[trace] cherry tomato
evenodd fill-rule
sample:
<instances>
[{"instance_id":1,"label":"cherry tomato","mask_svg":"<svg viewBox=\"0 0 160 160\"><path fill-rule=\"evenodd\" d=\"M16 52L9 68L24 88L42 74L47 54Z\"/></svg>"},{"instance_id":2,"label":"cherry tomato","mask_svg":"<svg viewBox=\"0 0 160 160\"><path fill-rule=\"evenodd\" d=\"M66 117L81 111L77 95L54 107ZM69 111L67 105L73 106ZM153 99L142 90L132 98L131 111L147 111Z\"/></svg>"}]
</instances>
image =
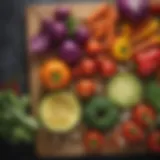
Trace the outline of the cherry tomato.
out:
<instances>
[{"instance_id":1,"label":"cherry tomato","mask_svg":"<svg viewBox=\"0 0 160 160\"><path fill-rule=\"evenodd\" d=\"M122 125L122 134L127 142L132 143L137 143L143 140L144 140L144 133L142 129L132 121L130 121L132 120L128 121L123 124Z\"/></svg>"},{"instance_id":2,"label":"cherry tomato","mask_svg":"<svg viewBox=\"0 0 160 160\"><path fill-rule=\"evenodd\" d=\"M56 59L50 59L46 61L40 68L40 79L45 88L52 90L53 89L60 89L67 86L70 83L71 79L71 72L68 66L69 65L66 65L63 61Z\"/></svg>"},{"instance_id":3,"label":"cherry tomato","mask_svg":"<svg viewBox=\"0 0 160 160\"><path fill-rule=\"evenodd\" d=\"M105 144L105 138L103 134L97 131L88 131L84 136L84 144L86 151L90 152L94 152L95 153L100 152L103 148Z\"/></svg>"},{"instance_id":4,"label":"cherry tomato","mask_svg":"<svg viewBox=\"0 0 160 160\"><path fill-rule=\"evenodd\" d=\"M87 59L83 59L80 64L81 72L84 74L82 75L88 76L92 76L96 74L96 64L94 60L90 58L85 58Z\"/></svg>"},{"instance_id":5,"label":"cherry tomato","mask_svg":"<svg viewBox=\"0 0 160 160\"><path fill-rule=\"evenodd\" d=\"M96 40L92 39L90 39L87 43L86 47L86 51L89 56L95 56L101 53L102 51L102 47L101 43Z\"/></svg>"},{"instance_id":6,"label":"cherry tomato","mask_svg":"<svg viewBox=\"0 0 160 160\"><path fill-rule=\"evenodd\" d=\"M151 151L156 152L160 152L160 131L159 130L152 132L148 137L148 142L147 140L148 144L148 147Z\"/></svg>"},{"instance_id":7,"label":"cherry tomato","mask_svg":"<svg viewBox=\"0 0 160 160\"><path fill-rule=\"evenodd\" d=\"M114 76L117 72L117 67L116 63L112 60L108 58L104 58L104 59L99 60L99 67L100 75L105 78L108 78Z\"/></svg>"},{"instance_id":8,"label":"cherry tomato","mask_svg":"<svg viewBox=\"0 0 160 160\"><path fill-rule=\"evenodd\" d=\"M96 82L94 80L88 79L83 79L79 81L76 85L76 90L77 94L81 96L82 97L89 97L95 94L96 90Z\"/></svg>"},{"instance_id":9,"label":"cherry tomato","mask_svg":"<svg viewBox=\"0 0 160 160\"><path fill-rule=\"evenodd\" d=\"M153 124L156 119L156 114L154 110L151 106L144 104L140 104L138 105L134 108L134 109L132 113L132 117L135 123L140 126L145 128L153 125Z\"/></svg>"}]
</instances>

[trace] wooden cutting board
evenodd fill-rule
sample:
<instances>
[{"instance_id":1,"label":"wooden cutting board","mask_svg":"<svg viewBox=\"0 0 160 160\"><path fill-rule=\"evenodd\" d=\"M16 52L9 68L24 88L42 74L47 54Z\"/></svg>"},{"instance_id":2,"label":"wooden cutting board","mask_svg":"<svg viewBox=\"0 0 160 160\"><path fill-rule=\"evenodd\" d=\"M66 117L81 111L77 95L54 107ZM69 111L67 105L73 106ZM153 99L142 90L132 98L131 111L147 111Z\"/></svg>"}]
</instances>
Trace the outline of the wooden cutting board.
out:
<instances>
[{"instance_id":1,"label":"wooden cutting board","mask_svg":"<svg viewBox=\"0 0 160 160\"><path fill-rule=\"evenodd\" d=\"M82 140L82 136L85 131L85 129L82 125L77 127L74 131L65 135L58 135L51 133L44 129L42 129L38 132L36 140L36 151L38 156L42 157L65 156L73 157L74 156L82 156L86 155L83 145ZM54 8L58 6L54 5L34 5L27 8L26 12L27 38L27 42L34 36L39 32L40 28L41 20L46 17L48 18L52 16ZM41 85L39 81L38 72L39 74L39 66L41 62L42 59L39 57L35 57L28 55L29 81L30 92L31 96L31 100L32 110L34 115L37 116L38 107L40 99L43 93L43 91ZM98 5L97 3L73 3L71 4L67 4L72 7L73 13L73 15L79 19L83 19L88 15L92 13ZM139 146L133 149L131 148L125 148L120 151L120 150L110 147L106 146L102 154L116 154L133 153L144 152L146 148L141 146Z\"/></svg>"}]
</instances>

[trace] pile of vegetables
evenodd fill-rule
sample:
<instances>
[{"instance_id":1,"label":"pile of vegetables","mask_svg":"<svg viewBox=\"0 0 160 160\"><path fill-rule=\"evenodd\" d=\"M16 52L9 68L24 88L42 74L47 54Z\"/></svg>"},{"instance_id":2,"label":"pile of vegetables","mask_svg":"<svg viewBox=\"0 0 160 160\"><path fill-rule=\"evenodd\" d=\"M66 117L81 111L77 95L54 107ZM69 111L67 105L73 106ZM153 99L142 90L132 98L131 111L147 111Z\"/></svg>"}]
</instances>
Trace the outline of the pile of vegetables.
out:
<instances>
[{"instance_id":1,"label":"pile of vegetables","mask_svg":"<svg viewBox=\"0 0 160 160\"><path fill-rule=\"evenodd\" d=\"M149 2L145 0L116 0L116 6L112 6L107 4L103 4L82 22L77 20L70 8L64 7L60 7L55 10L51 19L43 20L40 33L30 41L30 52L32 56L47 55L52 50L52 58L45 59L44 63L39 68L39 76L43 89L51 94L45 95L39 103L40 117L43 126L51 132L66 133L71 132L78 124L83 123L87 129L84 135L84 146L87 152L96 153L101 153L107 144L113 145L119 149L124 148L120 144L119 139L123 139L126 147L143 143L151 150L156 152L160 152L160 132L157 119L160 109L160 91L158 75L158 71L160 68L160 54L159 43L160 45L159 31L160 25L158 20L150 14L149 7ZM106 139L106 132L111 129L113 133L109 143ZM128 112L131 114L124 120L122 114Z\"/></svg>"}]
</instances>

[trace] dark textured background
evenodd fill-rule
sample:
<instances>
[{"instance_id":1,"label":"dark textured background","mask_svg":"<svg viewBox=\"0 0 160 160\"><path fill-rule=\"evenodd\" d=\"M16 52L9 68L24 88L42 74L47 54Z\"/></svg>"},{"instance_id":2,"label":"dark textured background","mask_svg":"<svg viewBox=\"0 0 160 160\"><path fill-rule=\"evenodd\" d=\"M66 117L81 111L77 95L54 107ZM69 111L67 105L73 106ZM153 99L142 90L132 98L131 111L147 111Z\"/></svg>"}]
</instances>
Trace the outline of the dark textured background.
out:
<instances>
[{"instance_id":1,"label":"dark textured background","mask_svg":"<svg viewBox=\"0 0 160 160\"><path fill-rule=\"evenodd\" d=\"M0 0L0 83L3 83L11 79L15 78L20 81L23 87L23 91L27 91L26 82L26 76L27 74L25 58L26 54L25 49L25 35L24 8L30 4L37 3L64 2L66 0ZM0 141L0 160L14 159L17 160L36 160L36 158L34 154L34 146L28 145L24 145L14 146ZM102 158L104 159L108 159L112 160L119 159L129 159L131 160L143 158L144 159L155 159L155 157L144 156L146 157L141 157L117 158ZM99 2L101 0L90 0L90 2L93 1L97 1ZM99 157L95 158L98 159L102 159ZM86 0L78 0L81 1L81 2ZM90 159L94 159L92 158L87 158ZM114 0L109 0L112 1ZM83 158L78 158L81 159Z\"/></svg>"}]
</instances>

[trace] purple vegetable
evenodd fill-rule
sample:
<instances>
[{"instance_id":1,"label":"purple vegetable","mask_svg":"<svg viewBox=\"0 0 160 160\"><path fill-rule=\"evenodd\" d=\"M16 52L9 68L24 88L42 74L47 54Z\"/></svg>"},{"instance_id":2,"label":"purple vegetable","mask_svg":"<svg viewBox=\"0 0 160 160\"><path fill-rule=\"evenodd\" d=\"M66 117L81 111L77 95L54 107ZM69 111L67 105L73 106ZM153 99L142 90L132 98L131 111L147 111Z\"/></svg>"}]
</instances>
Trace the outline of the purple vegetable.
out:
<instances>
[{"instance_id":1,"label":"purple vegetable","mask_svg":"<svg viewBox=\"0 0 160 160\"><path fill-rule=\"evenodd\" d=\"M67 35L67 28L64 23L56 21L52 23L51 26L47 27L50 28L49 30L52 36L52 39L57 41L61 41L64 40Z\"/></svg>"},{"instance_id":2,"label":"purple vegetable","mask_svg":"<svg viewBox=\"0 0 160 160\"><path fill-rule=\"evenodd\" d=\"M66 6L62 6L58 8L57 8L55 12L55 19L59 21L63 21L67 20L70 14L70 8L69 8Z\"/></svg>"},{"instance_id":3,"label":"purple vegetable","mask_svg":"<svg viewBox=\"0 0 160 160\"><path fill-rule=\"evenodd\" d=\"M79 46L80 45L78 45L72 40L68 40L64 41L60 47L59 52L59 54L60 58L61 58L66 61L66 62L70 64L74 64L81 58L82 54L81 50Z\"/></svg>"},{"instance_id":4,"label":"purple vegetable","mask_svg":"<svg viewBox=\"0 0 160 160\"><path fill-rule=\"evenodd\" d=\"M148 16L149 12L149 0L116 0L117 6L121 14L128 19L134 22L139 22Z\"/></svg>"},{"instance_id":5,"label":"purple vegetable","mask_svg":"<svg viewBox=\"0 0 160 160\"><path fill-rule=\"evenodd\" d=\"M41 33L41 34L38 35L31 40L29 46L29 52L32 53L38 53L36 54L40 53L43 53L47 51L50 47L51 42L49 36Z\"/></svg>"},{"instance_id":6,"label":"purple vegetable","mask_svg":"<svg viewBox=\"0 0 160 160\"><path fill-rule=\"evenodd\" d=\"M75 38L77 42L77 43L82 44L83 44L88 40L89 36L89 32L87 28L88 27L83 26L79 26L76 31L75 34Z\"/></svg>"}]
</instances>

